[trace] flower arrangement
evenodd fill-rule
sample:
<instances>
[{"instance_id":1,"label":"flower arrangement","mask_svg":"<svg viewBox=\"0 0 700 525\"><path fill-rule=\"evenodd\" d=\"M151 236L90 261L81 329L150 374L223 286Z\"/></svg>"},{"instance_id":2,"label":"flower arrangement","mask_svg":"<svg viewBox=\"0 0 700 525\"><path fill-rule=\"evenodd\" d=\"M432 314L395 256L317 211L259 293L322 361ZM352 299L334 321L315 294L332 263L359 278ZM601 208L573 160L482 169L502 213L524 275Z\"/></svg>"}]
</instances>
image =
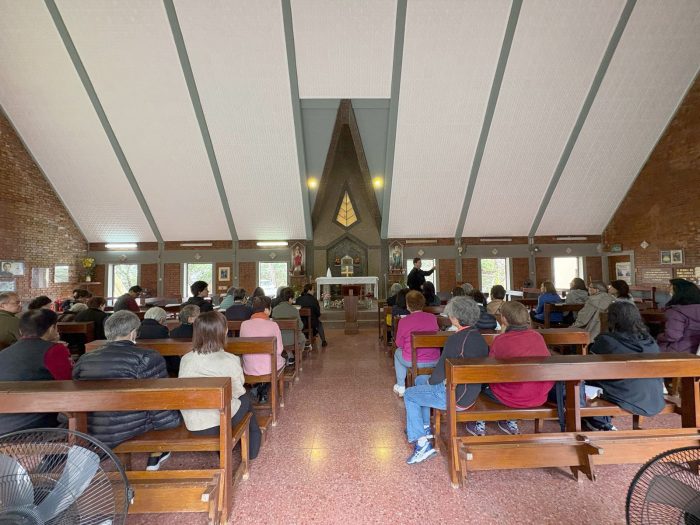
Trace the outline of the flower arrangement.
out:
<instances>
[{"instance_id":1,"label":"flower arrangement","mask_svg":"<svg viewBox=\"0 0 700 525\"><path fill-rule=\"evenodd\" d=\"M326 292L322 294L323 303L323 307L327 309L330 307L331 294L328 292Z\"/></svg>"},{"instance_id":2,"label":"flower arrangement","mask_svg":"<svg viewBox=\"0 0 700 525\"><path fill-rule=\"evenodd\" d=\"M85 271L85 278L86 282L91 281L94 271L95 267L95 259L91 257L86 257L81 260L82 267L83 267Z\"/></svg>"}]
</instances>

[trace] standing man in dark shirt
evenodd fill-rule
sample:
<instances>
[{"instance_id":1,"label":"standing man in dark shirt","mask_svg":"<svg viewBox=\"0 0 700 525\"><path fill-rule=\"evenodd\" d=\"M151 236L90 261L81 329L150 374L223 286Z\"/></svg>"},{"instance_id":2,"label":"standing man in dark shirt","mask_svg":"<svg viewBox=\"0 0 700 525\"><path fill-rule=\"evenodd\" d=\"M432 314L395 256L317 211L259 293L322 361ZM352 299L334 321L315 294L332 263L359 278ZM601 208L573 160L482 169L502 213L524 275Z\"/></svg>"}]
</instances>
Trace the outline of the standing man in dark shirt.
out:
<instances>
[{"instance_id":1,"label":"standing man in dark shirt","mask_svg":"<svg viewBox=\"0 0 700 525\"><path fill-rule=\"evenodd\" d=\"M74 321L77 322L94 322L94 338L97 340L102 340L106 339L104 331L104 322L110 315L104 312L106 304L104 297L92 297L87 302L88 309L80 312L75 316Z\"/></svg>"},{"instance_id":2,"label":"standing man in dark shirt","mask_svg":"<svg viewBox=\"0 0 700 525\"><path fill-rule=\"evenodd\" d=\"M434 272L435 268L434 267L428 271L424 271L421 269L422 263L420 256L413 259L413 263L414 267L410 272L407 278L407 285L410 290L416 290L422 292L422 286L425 282L425 277L430 275Z\"/></svg>"},{"instance_id":3,"label":"standing man in dark shirt","mask_svg":"<svg viewBox=\"0 0 700 525\"><path fill-rule=\"evenodd\" d=\"M121 310L128 310L134 312L139 312L140 308L135 299L135 298L139 296L143 290L140 286L136 285L131 287L127 293L119 297L116 301L114 305L114 312L117 312Z\"/></svg>"}]
</instances>

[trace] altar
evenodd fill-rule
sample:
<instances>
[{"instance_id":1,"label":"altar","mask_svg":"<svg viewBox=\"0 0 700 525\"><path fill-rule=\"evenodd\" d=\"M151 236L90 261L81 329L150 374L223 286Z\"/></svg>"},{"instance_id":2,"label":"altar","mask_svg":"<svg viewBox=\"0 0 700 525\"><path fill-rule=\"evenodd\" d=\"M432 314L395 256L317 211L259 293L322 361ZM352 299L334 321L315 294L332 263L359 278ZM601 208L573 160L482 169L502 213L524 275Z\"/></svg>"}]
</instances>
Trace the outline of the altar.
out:
<instances>
[{"instance_id":1,"label":"altar","mask_svg":"<svg viewBox=\"0 0 700 525\"><path fill-rule=\"evenodd\" d=\"M378 296L378 288L379 278L375 276L367 276L359 277L321 277L315 278L317 298L321 301L322 294L326 291L330 291L329 289L330 285L365 285L365 293L369 292L366 287L371 286L372 288L371 292L376 300ZM326 290L322 290L325 284Z\"/></svg>"}]
</instances>

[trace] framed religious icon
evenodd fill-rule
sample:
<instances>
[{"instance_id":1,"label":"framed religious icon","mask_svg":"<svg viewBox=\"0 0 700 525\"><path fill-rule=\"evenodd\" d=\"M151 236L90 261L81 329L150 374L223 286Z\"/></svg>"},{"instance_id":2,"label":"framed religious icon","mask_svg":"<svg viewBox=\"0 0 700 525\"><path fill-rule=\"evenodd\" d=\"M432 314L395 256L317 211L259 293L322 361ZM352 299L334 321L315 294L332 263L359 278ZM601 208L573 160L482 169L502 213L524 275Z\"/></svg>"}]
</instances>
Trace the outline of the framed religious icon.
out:
<instances>
[{"instance_id":1,"label":"framed religious icon","mask_svg":"<svg viewBox=\"0 0 700 525\"><path fill-rule=\"evenodd\" d=\"M391 274L404 274L403 265L403 246L397 241L393 241L389 246L389 269Z\"/></svg>"},{"instance_id":2,"label":"framed religious icon","mask_svg":"<svg viewBox=\"0 0 700 525\"><path fill-rule=\"evenodd\" d=\"M291 252L291 256L292 266L291 264L292 272L291 270L292 275L298 276L305 275L305 246L301 243L295 243L290 247Z\"/></svg>"},{"instance_id":3,"label":"framed religious icon","mask_svg":"<svg viewBox=\"0 0 700 525\"><path fill-rule=\"evenodd\" d=\"M229 267L218 267L218 281L230 281L231 279L231 268Z\"/></svg>"},{"instance_id":4,"label":"framed religious icon","mask_svg":"<svg viewBox=\"0 0 700 525\"><path fill-rule=\"evenodd\" d=\"M671 260L672 264L683 264L683 250L671 250Z\"/></svg>"},{"instance_id":5,"label":"framed religious icon","mask_svg":"<svg viewBox=\"0 0 700 525\"><path fill-rule=\"evenodd\" d=\"M672 263L671 250L663 250L661 251L660 260L661 264L670 264Z\"/></svg>"},{"instance_id":6,"label":"framed religious icon","mask_svg":"<svg viewBox=\"0 0 700 525\"><path fill-rule=\"evenodd\" d=\"M5 280L0 279L0 293L5 292L12 292L16 291L16 284L14 279L3 279Z\"/></svg>"},{"instance_id":7,"label":"framed religious icon","mask_svg":"<svg viewBox=\"0 0 700 525\"><path fill-rule=\"evenodd\" d=\"M4 277L8 278L18 276L24 276L24 262L20 261L0 261L0 278Z\"/></svg>"}]
</instances>

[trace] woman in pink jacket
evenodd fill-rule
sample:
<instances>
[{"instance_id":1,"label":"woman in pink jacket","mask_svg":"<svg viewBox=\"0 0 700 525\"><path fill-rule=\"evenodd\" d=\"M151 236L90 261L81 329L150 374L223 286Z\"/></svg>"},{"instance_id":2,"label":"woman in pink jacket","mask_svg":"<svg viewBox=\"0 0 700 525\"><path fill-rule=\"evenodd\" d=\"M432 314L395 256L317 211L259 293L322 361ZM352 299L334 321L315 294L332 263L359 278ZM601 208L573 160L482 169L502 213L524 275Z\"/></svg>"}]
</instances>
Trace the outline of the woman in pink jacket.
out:
<instances>
[{"instance_id":1,"label":"woman in pink jacket","mask_svg":"<svg viewBox=\"0 0 700 525\"><path fill-rule=\"evenodd\" d=\"M410 315L402 318L398 325L395 341L397 347L394 356L394 362L396 377L396 383L393 389L395 393L402 397L405 391L405 382L408 369L412 366L411 336L413 332L425 331L434 332L439 330L436 315L421 311L426 303L424 295L418 291L412 290L406 296L406 303ZM440 357L440 348L417 348L417 368L433 368Z\"/></svg>"},{"instance_id":2,"label":"woman in pink jacket","mask_svg":"<svg viewBox=\"0 0 700 525\"><path fill-rule=\"evenodd\" d=\"M250 319L241 323L240 337L276 337L277 366L278 370L285 366L285 359L281 356L284 348L279 325L270 319L271 303L270 297L254 297L252 304L252 315ZM244 373L248 375L266 375L271 373L269 356L260 354L247 354L242 356ZM257 388L258 401L266 402L269 383L265 383Z\"/></svg>"}]
</instances>

